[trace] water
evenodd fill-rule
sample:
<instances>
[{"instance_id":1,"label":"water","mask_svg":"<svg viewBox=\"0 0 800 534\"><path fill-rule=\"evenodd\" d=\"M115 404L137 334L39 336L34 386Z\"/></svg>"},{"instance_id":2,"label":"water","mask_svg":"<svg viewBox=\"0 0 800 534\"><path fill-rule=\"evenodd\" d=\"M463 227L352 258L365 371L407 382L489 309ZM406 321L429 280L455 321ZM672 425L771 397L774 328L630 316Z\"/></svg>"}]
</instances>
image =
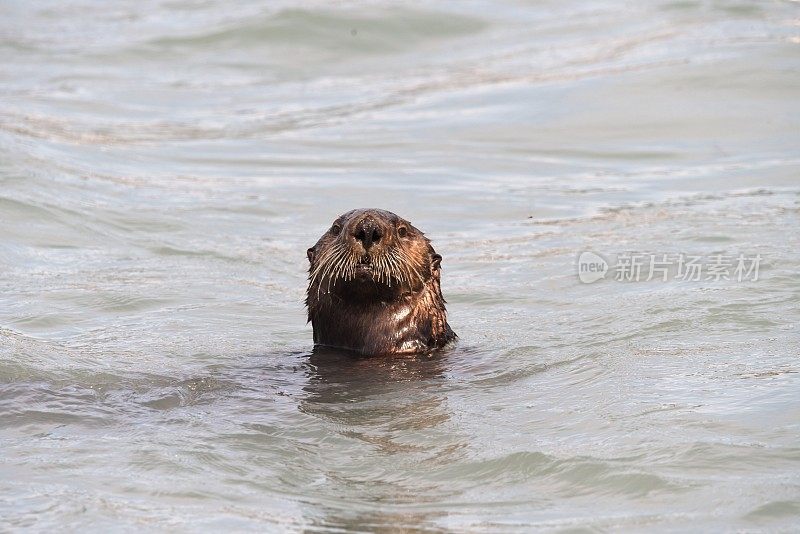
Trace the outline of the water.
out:
<instances>
[{"instance_id":1,"label":"water","mask_svg":"<svg viewBox=\"0 0 800 534\"><path fill-rule=\"evenodd\" d=\"M510 532L535 529L588 531L797 530L800 518L800 375L798 320L800 256L800 8L797 3L704 1L590 2L275 3L171 0L4 2L0 15L0 529L375 531L385 529ZM304 317L305 251L341 211L366 206L394 210L426 231L443 257L443 289L459 345L435 358L355 360L332 351L311 353L311 331ZM579 282L576 261L586 249L611 259L627 252L762 256L758 280L668 280Z\"/></svg>"}]
</instances>

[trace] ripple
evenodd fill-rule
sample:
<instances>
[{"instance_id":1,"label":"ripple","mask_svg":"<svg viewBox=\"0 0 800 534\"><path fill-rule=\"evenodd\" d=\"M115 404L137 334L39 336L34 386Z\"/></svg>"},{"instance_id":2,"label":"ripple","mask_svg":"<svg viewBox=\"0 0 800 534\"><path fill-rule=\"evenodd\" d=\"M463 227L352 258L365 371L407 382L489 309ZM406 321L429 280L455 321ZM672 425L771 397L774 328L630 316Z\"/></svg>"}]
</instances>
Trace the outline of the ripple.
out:
<instances>
[{"instance_id":1,"label":"ripple","mask_svg":"<svg viewBox=\"0 0 800 534\"><path fill-rule=\"evenodd\" d=\"M243 22L232 27L197 35L155 39L148 43L153 51L159 53L166 51L228 48L238 50L250 50L255 47L273 51L276 46L295 46L325 50L346 50L351 53L372 54L407 51L410 44L417 45L429 40L437 40L479 32L487 26L484 20L454 14L404 8L382 9L378 8L367 12L338 10L334 11L293 9L285 9L260 20Z\"/></svg>"}]
</instances>

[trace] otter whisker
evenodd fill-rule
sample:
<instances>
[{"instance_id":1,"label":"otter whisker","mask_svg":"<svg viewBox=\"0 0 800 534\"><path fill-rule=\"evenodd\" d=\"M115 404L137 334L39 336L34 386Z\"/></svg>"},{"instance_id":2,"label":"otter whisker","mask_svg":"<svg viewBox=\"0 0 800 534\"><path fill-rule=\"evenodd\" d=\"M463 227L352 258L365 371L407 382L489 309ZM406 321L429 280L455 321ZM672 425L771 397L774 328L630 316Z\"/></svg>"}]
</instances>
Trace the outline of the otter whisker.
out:
<instances>
[{"instance_id":1,"label":"otter whisker","mask_svg":"<svg viewBox=\"0 0 800 534\"><path fill-rule=\"evenodd\" d=\"M349 280L349 274L352 268L353 262L353 257L352 252L349 253L345 251L337 263L335 272L330 277L337 279L341 279L345 281Z\"/></svg>"},{"instance_id":2,"label":"otter whisker","mask_svg":"<svg viewBox=\"0 0 800 534\"><path fill-rule=\"evenodd\" d=\"M313 286L323 269L327 266L328 262L333 255L337 253L337 247L335 246L326 251L317 261L316 265L312 271L309 275L309 287Z\"/></svg>"},{"instance_id":3,"label":"otter whisker","mask_svg":"<svg viewBox=\"0 0 800 534\"><path fill-rule=\"evenodd\" d=\"M350 279L355 279L356 275L356 271L358 260L358 255L355 251L351 249L350 252L349 278Z\"/></svg>"},{"instance_id":4,"label":"otter whisker","mask_svg":"<svg viewBox=\"0 0 800 534\"><path fill-rule=\"evenodd\" d=\"M354 278L355 256L352 250L350 250L345 254L343 256L345 261L342 262L338 274L343 280L348 281Z\"/></svg>"},{"instance_id":5,"label":"otter whisker","mask_svg":"<svg viewBox=\"0 0 800 534\"><path fill-rule=\"evenodd\" d=\"M314 275L312 279L312 282L317 278L321 276L324 271L329 267L332 260L335 257L340 253L341 249L340 245L335 245L329 250L325 252L327 253L320 258L314 271Z\"/></svg>"},{"instance_id":6,"label":"otter whisker","mask_svg":"<svg viewBox=\"0 0 800 534\"><path fill-rule=\"evenodd\" d=\"M340 257L344 254L344 247L340 244L338 244L332 248L332 253L324 258L324 263L321 263L319 273L318 271L319 283L317 288L318 296L321 291L323 281L328 277L331 270ZM330 292L330 284L328 284L328 292Z\"/></svg>"},{"instance_id":7,"label":"otter whisker","mask_svg":"<svg viewBox=\"0 0 800 534\"><path fill-rule=\"evenodd\" d=\"M389 261L392 267L393 274L399 285L403 286L406 282L406 279L404 271L400 260L395 251L393 251L389 259Z\"/></svg>"},{"instance_id":8,"label":"otter whisker","mask_svg":"<svg viewBox=\"0 0 800 534\"><path fill-rule=\"evenodd\" d=\"M374 260L373 261L373 265L374 275L378 280L379 282L383 283L385 275L384 260L384 256L382 255Z\"/></svg>"},{"instance_id":9,"label":"otter whisker","mask_svg":"<svg viewBox=\"0 0 800 534\"><path fill-rule=\"evenodd\" d=\"M405 283L405 279L402 268L399 263L399 260L394 250L389 256L388 254L387 260L391 267L392 273L397 281L401 285Z\"/></svg>"},{"instance_id":10,"label":"otter whisker","mask_svg":"<svg viewBox=\"0 0 800 534\"><path fill-rule=\"evenodd\" d=\"M338 273L342 264L346 261L347 257L343 249L342 252L335 260L331 262L331 266L329 270L326 274L327 282L327 292L330 293L331 283L335 286L335 282L338 277Z\"/></svg>"},{"instance_id":11,"label":"otter whisker","mask_svg":"<svg viewBox=\"0 0 800 534\"><path fill-rule=\"evenodd\" d=\"M398 278L401 284L405 284L410 281L405 263L406 263L401 257L398 251L394 249L392 256L393 261L397 267Z\"/></svg>"},{"instance_id":12,"label":"otter whisker","mask_svg":"<svg viewBox=\"0 0 800 534\"><path fill-rule=\"evenodd\" d=\"M410 271L411 269L423 285L425 281L424 278L419 271L416 264L412 260L406 253L406 252L401 250L400 253L403 257L409 267Z\"/></svg>"},{"instance_id":13,"label":"otter whisker","mask_svg":"<svg viewBox=\"0 0 800 534\"><path fill-rule=\"evenodd\" d=\"M381 257L381 266L382 274L385 274L387 284L390 288L392 285L392 278L391 274L392 270L388 264L388 257L385 255Z\"/></svg>"}]
</instances>

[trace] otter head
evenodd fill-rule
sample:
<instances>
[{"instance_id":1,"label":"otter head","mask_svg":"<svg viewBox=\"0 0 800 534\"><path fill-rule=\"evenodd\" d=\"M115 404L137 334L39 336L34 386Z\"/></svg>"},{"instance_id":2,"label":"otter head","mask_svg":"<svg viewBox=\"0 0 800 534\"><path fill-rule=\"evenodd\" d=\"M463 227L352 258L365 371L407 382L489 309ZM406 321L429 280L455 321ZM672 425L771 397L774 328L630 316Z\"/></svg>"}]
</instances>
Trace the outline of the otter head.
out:
<instances>
[{"instance_id":1,"label":"otter head","mask_svg":"<svg viewBox=\"0 0 800 534\"><path fill-rule=\"evenodd\" d=\"M391 212L375 209L359 209L347 212L336 219L315 245L307 250L310 267L306 302L314 331L314 341L319 344L336 346L366 353L407 353L422 352L441 346L455 336L447 325L440 285L441 256L437 254L424 234L410 223Z\"/></svg>"},{"instance_id":2,"label":"otter head","mask_svg":"<svg viewBox=\"0 0 800 534\"><path fill-rule=\"evenodd\" d=\"M339 216L314 246L308 249L307 253L310 264L308 294L315 293L319 296L334 293L339 299L350 300L376 299L384 302L398 298L405 293L421 290L426 281L434 276L438 277L441 259L421 232L407 221L388 211L373 209L360 209L351 211Z\"/></svg>"}]
</instances>

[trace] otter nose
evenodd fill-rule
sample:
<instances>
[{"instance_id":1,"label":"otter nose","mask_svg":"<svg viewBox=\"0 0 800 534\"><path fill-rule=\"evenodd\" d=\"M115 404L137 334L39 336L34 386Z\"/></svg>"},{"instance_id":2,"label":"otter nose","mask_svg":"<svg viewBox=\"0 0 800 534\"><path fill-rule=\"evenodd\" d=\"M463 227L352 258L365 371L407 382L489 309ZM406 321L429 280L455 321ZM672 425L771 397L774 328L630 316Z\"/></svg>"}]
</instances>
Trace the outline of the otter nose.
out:
<instances>
[{"instance_id":1,"label":"otter nose","mask_svg":"<svg viewBox=\"0 0 800 534\"><path fill-rule=\"evenodd\" d=\"M370 218L365 218L358 222L355 227L353 234L356 240L361 242L364 248L367 250L375 243L379 242L382 236L382 232L376 221Z\"/></svg>"}]
</instances>

